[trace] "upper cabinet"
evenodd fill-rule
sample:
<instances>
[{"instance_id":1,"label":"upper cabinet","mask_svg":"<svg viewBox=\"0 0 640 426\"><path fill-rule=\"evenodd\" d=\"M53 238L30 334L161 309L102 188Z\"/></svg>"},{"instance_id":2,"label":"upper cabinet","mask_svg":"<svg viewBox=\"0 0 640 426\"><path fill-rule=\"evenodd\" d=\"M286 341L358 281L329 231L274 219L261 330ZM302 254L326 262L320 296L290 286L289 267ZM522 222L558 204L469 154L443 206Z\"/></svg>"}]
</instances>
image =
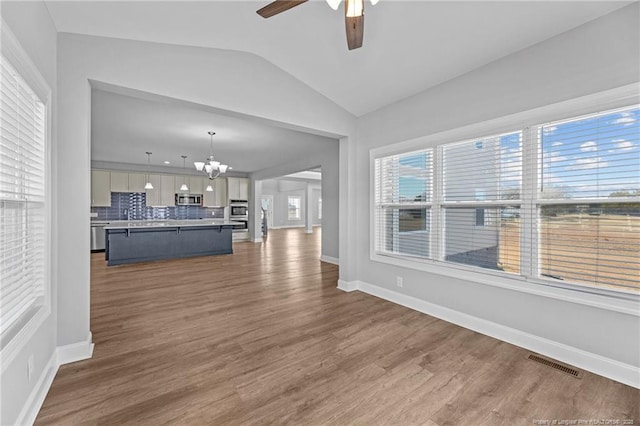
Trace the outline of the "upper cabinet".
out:
<instances>
[{"instance_id":1,"label":"upper cabinet","mask_svg":"<svg viewBox=\"0 0 640 426\"><path fill-rule=\"evenodd\" d=\"M227 184L228 194L228 199L233 200L248 200L249 196L249 179L245 178L227 177L228 186Z\"/></svg>"},{"instance_id":2,"label":"upper cabinet","mask_svg":"<svg viewBox=\"0 0 640 426\"><path fill-rule=\"evenodd\" d=\"M110 192L129 192L129 173L125 172L118 172L112 171L110 178Z\"/></svg>"},{"instance_id":3,"label":"upper cabinet","mask_svg":"<svg viewBox=\"0 0 640 426\"><path fill-rule=\"evenodd\" d=\"M194 194L203 194L204 190L203 185L203 178L200 176L189 176L188 182L189 188L189 193Z\"/></svg>"},{"instance_id":4,"label":"upper cabinet","mask_svg":"<svg viewBox=\"0 0 640 426\"><path fill-rule=\"evenodd\" d=\"M153 189L146 190L146 206L160 207L175 206L175 194L174 187L175 181L173 175L165 175L149 174L149 182L153 185Z\"/></svg>"},{"instance_id":5,"label":"upper cabinet","mask_svg":"<svg viewBox=\"0 0 640 426\"><path fill-rule=\"evenodd\" d=\"M153 189L149 189L145 190L146 194L146 206L160 206L160 197L161 179L160 175L150 174L148 178L149 182L153 185Z\"/></svg>"},{"instance_id":6,"label":"upper cabinet","mask_svg":"<svg viewBox=\"0 0 640 426\"><path fill-rule=\"evenodd\" d=\"M203 193L203 207L223 207L227 205L227 183L226 178L218 178L212 181L207 178L203 178L203 185L204 188ZM213 191L206 191L207 186L211 185Z\"/></svg>"},{"instance_id":7,"label":"upper cabinet","mask_svg":"<svg viewBox=\"0 0 640 426\"><path fill-rule=\"evenodd\" d=\"M205 177L198 176L151 174L115 171L101 170L92 170L91 175L91 207L111 207L111 192L146 192L146 205L156 207L175 206L175 193L203 194L203 206L210 207L226 207L228 199L247 199L248 193L248 179L234 178L233 187L233 196L228 195L227 178L218 178L212 181ZM153 185L153 189L144 189L148 180ZM185 183L189 189L181 192L180 187ZM208 185L212 186L213 191L205 191Z\"/></svg>"},{"instance_id":8,"label":"upper cabinet","mask_svg":"<svg viewBox=\"0 0 640 426\"><path fill-rule=\"evenodd\" d=\"M188 194L203 194L203 179L201 176L197 176L175 175L175 182L174 187L176 195L182 193ZM183 184L187 185L188 190L180 190Z\"/></svg>"},{"instance_id":9,"label":"upper cabinet","mask_svg":"<svg viewBox=\"0 0 640 426\"><path fill-rule=\"evenodd\" d=\"M175 176L174 177L174 193L176 194L183 193L188 194L193 193L190 186L189 185L189 177L184 175L177 175ZM188 189L184 190L180 189L183 184L187 186Z\"/></svg>"},{"instance_id":10,"label":"upper cabinet","mask_svg":"<svg viewBox=\"0 0 640 426\"><path fill-rule=\"evenodd\" d=\"M146 176L142 173L132 173L112 171L110 173L110 192L145 192Z\"/></svg>"},{"instance_id":11,"label":"upper cabinet","mask_svg":"<svg viewBox=\"0 0 640 426\"><path fill-rule=\"evenodd\" d=\"M217 206L227 206L227 202L228 198L227 193L227 182L226 178L218 178L214 181L215 185L214 187Z\"/></svg>"},{"instance_id":12,"label":"upper cabinet","mask_svg":"<svg viewBox=\"0 0 640 426\"><path fill-rule=\"evenodd\" d=\"M174 189L175 182L177 181L177 178L172 175L160 175L161 180L160 189L160 206L175 206L175 195L176 193Z\"/></svg>"},{"instance_id":13,"label":"upper cabinet","mask_svg":"<svg viewBox=\"0 0 640 426\"><path fill-rule=\"evenodd\" d=\"M111 194L110 171L94 170L91 173L91 206L96 207L111 207L111 199L110 192Z\"/></svg>"},{"instance_id":14,"label":"upper cabinet","mask_svg":"<svg viewBox=\"0 0 640 426\"><path fill-rule=\"evenodd\" d=\"M129 187L129 192L145 192L144 187L146 183L146 175L142 173L128 173Z\"/></svg>"}]
</instances>

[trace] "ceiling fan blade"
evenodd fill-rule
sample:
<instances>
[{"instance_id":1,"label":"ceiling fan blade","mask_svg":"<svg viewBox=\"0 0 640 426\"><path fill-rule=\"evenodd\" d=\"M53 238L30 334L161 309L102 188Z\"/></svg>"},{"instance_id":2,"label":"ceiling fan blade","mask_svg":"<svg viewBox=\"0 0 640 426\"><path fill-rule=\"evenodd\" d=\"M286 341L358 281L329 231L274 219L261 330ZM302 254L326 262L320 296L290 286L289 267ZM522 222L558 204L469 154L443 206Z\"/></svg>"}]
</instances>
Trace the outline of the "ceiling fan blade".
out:
<instances>
[{"instance_id":1,"label":"ceiling fan blade","mask_svg":"<svg viewBox=\"0 0 640 426\"><path fill-rule=\"evenodd\" d=\"M354 17L345 16L346 33L348 49L351 50L356 49L361 47L363 43L364 21L364 14L360 16Z\"/></svg>"},{"instance_id":2,"label":"ceiling fan blade","mask_svg":"<svg viewBox=\"0 0 640 426\"><path fill-rule=\"evenodd\" d=\"M270 3L257 11L258 14L264 18L268 18L270 17L288 10L305 2L309 0L277 0Z\"/></svg>"}]
</instances>

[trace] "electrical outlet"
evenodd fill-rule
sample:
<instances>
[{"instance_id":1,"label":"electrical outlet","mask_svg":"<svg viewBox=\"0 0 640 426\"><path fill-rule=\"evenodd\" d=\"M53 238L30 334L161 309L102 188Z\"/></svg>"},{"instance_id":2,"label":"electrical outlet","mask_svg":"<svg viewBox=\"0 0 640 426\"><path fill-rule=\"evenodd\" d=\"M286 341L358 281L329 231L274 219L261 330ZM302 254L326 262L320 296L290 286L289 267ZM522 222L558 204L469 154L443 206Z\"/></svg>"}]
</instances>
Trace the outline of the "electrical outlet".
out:
<instances>
[{"instance_id":1,"label":"electrical outlet","mask_svg":"<svg viewBox=\"0 0 640 426\"><path fill-rule=\"evenodd\" d=\"M29 383L31 380L34 368L34 354L30 355L27 361L27 379Z\"/></svg>"},{"instance_id":2,"label":"electrical outlet","mask_svg":"<svg viewBox=\"0 0 640 426\"><path fill-rule=\"evenodd\" d=\"M396 283L397 287L402 288L403 286L403 277L399 276L397 276L397 280Z\"/></svg>"}]
</instances>

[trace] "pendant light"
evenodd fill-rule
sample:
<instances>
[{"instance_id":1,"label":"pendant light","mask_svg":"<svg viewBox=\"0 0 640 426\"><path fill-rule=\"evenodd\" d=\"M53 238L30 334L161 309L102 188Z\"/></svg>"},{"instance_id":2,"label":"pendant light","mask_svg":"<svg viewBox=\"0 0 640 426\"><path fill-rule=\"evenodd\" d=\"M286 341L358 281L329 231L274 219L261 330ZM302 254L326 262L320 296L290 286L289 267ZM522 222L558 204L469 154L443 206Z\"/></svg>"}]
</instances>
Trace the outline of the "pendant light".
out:
<instances>
[{"instance_id":1,"label":"pendant light","mask_svg":"<svg viewBox=\"0 0 640 426\"><path fill-rule=\"evenodd\" d=\"M154 189L152 184L151 183L149 178L150 164L150 157L152 153L153 152L146 152L147 156L148 156L147 173L147 181L144 187L145 191L146 190Z\"/></svg>"},{"instance_id":2,"label":"pendant light","mask_svg":"<svg viewBox=\"0 0 640 426\"><path fill-rule=\"evenodd\" d=\"M215 179L222 174L226 173L227 171L232 169L228 165L222 164L214 159L213 148L213 137L216 133L212 131L207 132L210 136L210 154L206 161L202 162L198 161L193 163L195 167L199 172L203 172L211 180ZM210 189L213 191L213 188Z\"/></svg>"},{"instance_id":3,"label":"pendant light","mask_svg":"<svg viewBox=\"0 0 640 426\"><path fill-rule=\"evenodd\" d=\"M210 183L206 188L205 191L209 192L213 192L213 189Z\"/></svg>"},{"instance_id":4,"label":"pendant light","mask_svg":"<svg viewBox=\"0 0 640 426\"><path fill-rule=\"evenodd\" d=\"M186 175L183 175L183 182L180 188L180 191L188 191L189 189L186 183ZM183 155L181 156L183 159L183 171L187 172L186 171L186 160L187 156Z\"/></svg>"}]
</instances>

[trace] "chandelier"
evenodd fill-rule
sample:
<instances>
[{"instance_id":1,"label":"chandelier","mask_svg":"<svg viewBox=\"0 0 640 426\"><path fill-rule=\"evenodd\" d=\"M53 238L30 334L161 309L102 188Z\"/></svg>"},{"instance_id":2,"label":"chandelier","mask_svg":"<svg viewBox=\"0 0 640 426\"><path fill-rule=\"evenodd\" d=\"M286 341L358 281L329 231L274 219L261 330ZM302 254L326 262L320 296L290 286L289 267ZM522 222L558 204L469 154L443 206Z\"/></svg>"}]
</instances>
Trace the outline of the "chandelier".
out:
<instances>
[{"instance_id":1,"label":"chandelier","mask_svg":"<svg viewBox=\"0 0 640 426\"><path fill-rule=\"evenodd\" d=\"M232 168L227 165L214 160L213 149L213 136L216 132L210 131L208 133L210 136L210 154L205 162L194 162L194 165L197 170L207 175L210 180L214 180L221 174L225 173Z\"/></svg>"}]
</instances>

